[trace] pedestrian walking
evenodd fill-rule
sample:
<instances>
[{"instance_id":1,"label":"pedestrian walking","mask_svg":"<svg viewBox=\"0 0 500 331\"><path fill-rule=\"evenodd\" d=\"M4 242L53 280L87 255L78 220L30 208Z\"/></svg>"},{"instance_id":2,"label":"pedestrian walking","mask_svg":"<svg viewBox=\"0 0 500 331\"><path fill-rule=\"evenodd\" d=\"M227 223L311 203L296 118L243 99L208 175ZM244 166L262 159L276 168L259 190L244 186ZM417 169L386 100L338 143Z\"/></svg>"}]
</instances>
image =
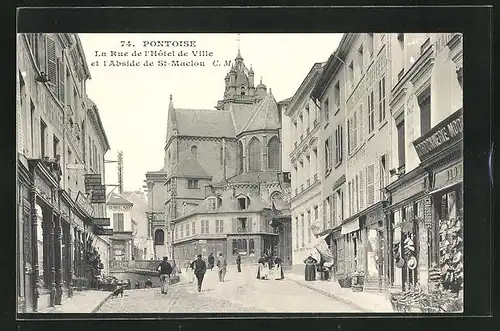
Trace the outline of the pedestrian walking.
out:
<instances>
[{"instance_id":1,"label":"pedestrian walking","mask_svg":"<svg viewBox=\"0 0 500 331\"><path fill-rule=\"evenodd\" d=\"M195 275L194 270L194 266L195 262L197 259L196 255L195 258L191 263L190 266L191 271L190 272L190 278L191 276L190 282L193 283L194 283Z\"/></svg>"},{"instance_id":2,"label":"pedestrian walking","mask_svg":"<svg viewBox=\"0 0 500 331\"><path fill-rule=\"evenodd\" d=\"M269 265L267 256L265 254L261 256L258 261L258 266L257 279L261 280L263 279L267 279L269 275Z\"/></svg>"},{"instance_id":3,"label":"pedestrian walking","mask_svg":"<svg viewBox=\"0 0 500 331\"><path fill-rule=\"evenodd\" d=\"M237 272L241 272L241 256L238 252L236 259L237 268Z\"/></svg>"},{"instance_id":4,"label":"pedestrian walking","mask_svg":"<svg viewBox=\"0 0 500 331\"><path fill-rule=\"evenodd\" d=\"M212 270L214 266L215 261L215 257L214 257L213 253L210 253L208 257L208 267L212 272Z\"/></svg>"},{"instance_id":5,"label":"pedestrian walking","mask_svg":"<svg viewBox=\"0 0 500 331\"><path fill-rule=\"evenodd\" d=\"M219 278L219 282L224 282L225 275L227 270L227 261L225 257L224 257L222 253L219 253L219 257L217 263Z\"/></svg>"},{"instance_id":6,"label":"pedestrian walking","mask_svg":"<svg viewBox=\"0 0 500 331\"><path fill-rule=\"evenodd\" d=\"M282 280L284 279L284 275L282 267L282 260L276 255L274 258L274 267L273 271L274 279L277 280Z\"/></svg>"},{"instance_id":7,"label":"pedestrian walking","mask_svg":"<svg viewBox=\"0 0 500 331\"><path fill-rule=\"evenodd\" d=\"M202 255L198 255L196 260L193 262L194 272L195 275L197 279L197 284L198 292L201 292L202 284L204 276L206 272L207 268L206 264L204 260L202 260Z\"/></svg>"},{"instance_id":8,"label":"pedestrian walking","mask_svg":"<svg viewBox=\"0 0 500 331\"><path fill-rule=\"evenodd\" d=\"M173 269L169 262L168 263L168 259L165 255L162 262L159 266L158 269L160 275L161 289L161 293L166 295L168 291L168 287L170 283L170 276L173 270Z\"/></svg>"}]
</instances>

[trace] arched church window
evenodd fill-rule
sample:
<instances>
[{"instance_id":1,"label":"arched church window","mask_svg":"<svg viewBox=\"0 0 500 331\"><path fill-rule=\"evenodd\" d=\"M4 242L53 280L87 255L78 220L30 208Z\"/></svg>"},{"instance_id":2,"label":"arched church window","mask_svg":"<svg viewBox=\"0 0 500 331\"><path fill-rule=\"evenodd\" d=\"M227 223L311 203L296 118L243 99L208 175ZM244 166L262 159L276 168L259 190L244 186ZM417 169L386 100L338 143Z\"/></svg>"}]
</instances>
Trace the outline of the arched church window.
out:
<instances>
[{"instance_id":1,"label":"arched church window","mask_svg":"<svg viewBox=\"0 0 500 331\"><path fill-rule=\"evenodd\" d=\"M276 170L280 169L280 144L277 138L278 137L274 137L272 138L271 138L268 144L268 165L269 169L276 169Z\"/></svg>"},{"instance_id":2,"label":"arched church window","mask_svg":"<svg viewBox=\"0 0 500 331\"><path fill-rule=\"evenodd\" d=\"M238 173L242 173L243 171L243 144L240 140L238 143Z\"/></svg>"},{"instance_id":3,"label":"arched church window","mask_svg":"<svg viewBox=\"0 0 500 331\"><path fill-rule=\"evenodd\" d=\"M192 155L196 160L197 156L197 146L192 146L191 149L191 153Z\"/></svg>"},{"instance_id":4,"label":"arched church window","mask_svg":"<svg viewBox=\"0 0 500 331\"><path fill-rule=\"evenodd\" d=\"M261 146L260 141L256 138L255 137L250 141L249 148L249 170L252 171L260 171L261 169Z\"/></svg>"},{"instance_id":5,"label":"arched church window","mask_svg":"<svg viewBox=\"0 0 500 331\"><path fill-rule=\"evenodd\" d=\"M154 244L157 245L164 245L164 231L161 229L157 229L155 232L155 237Z\"/></svg>"},{"instance_id":6,"label":"arched church window","mask_svg":"<svg viewBox=\"0 0 500 331\"><path fill-rule=\"evenodd\" d=\"M246 91L246 87L245 86L241 86L241 90L240 93L242 96L245 95Z\"/></svg>"}]
</instances>

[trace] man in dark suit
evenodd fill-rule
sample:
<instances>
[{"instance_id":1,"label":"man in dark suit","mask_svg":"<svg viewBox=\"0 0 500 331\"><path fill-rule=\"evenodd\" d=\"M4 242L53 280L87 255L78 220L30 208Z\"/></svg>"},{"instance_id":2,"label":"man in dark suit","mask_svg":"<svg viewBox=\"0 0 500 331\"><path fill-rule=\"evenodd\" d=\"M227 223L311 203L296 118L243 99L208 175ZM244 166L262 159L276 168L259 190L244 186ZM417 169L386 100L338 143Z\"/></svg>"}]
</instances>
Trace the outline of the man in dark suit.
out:
<instances>
[{"instance_id":1,"label":"man in dark suit","mask_svg":"<svg viewBox=\"0 0 500 331\"><path fill-rule=\"evenodd\" d=\"M158 267L158 271L160 275L161 287L161 293L166 295L168 291L168 287L170 283L170 276L173 270L173 269L169 262L167 257L164 257L162 262Z\"/></svg>"},{"instance_id":2,"label":"man in dark suit","mask_svg":"<svg viewBox=\"0 0 500 331\"><path fill-rule=\"evenodd\" d=\"M201 289L204 276L206 272L207 268L206 264L204 260L202 260L202 255L198 255L196 260L193 262L194 272L195 275L197 279L198 292L201 292Z\"/></svg>"},{"instance_id":3,"label":"man in dark suit","mask_svg":"<svg viewBox=\"0 0 500 331\"><path fill-rule=\"evenodd\" d=\"M238 252L237 258L236 256L237 271L240 272L241 272L241 256Z\"/></svg>"}]
</instances>

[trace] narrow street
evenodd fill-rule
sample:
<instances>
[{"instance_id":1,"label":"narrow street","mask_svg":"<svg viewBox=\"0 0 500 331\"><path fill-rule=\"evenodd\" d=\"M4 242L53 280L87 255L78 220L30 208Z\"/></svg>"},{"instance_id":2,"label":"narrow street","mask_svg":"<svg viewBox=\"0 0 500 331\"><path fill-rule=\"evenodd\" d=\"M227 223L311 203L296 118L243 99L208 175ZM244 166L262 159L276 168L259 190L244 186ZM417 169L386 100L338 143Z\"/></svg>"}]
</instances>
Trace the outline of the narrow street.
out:
<instances>
[{"instance_id":1,"label":"narrow street","mask_svg":"<svg viewBox=\"0 0 500 331\"><path fill-rule=\"evenodd\" d=\"M198 294L196 284L186 283L177 284L170 287L168 295L162 295L159 288L133 290L125 291L124 296L108 300L97 313L210 313L223 312L227 313L248 312L358 312L356 309L317 292L303 287L287 279L281 281L256 279L255 267L249 266L242 269L242 273L237 273L233 270L228 270L225 283L219 283L216 270L208 271L205 277L202 292Z\"/></svg>"}]
</instances>

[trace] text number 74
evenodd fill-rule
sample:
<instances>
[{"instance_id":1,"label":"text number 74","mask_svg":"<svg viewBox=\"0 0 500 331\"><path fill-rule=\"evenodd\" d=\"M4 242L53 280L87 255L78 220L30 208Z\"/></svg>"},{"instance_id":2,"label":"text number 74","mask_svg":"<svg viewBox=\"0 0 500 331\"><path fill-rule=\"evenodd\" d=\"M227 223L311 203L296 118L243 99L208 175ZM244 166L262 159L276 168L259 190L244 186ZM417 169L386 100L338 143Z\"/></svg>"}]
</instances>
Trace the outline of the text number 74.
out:
<instances>
[{"instance_id":1,"label":"text number 74","mask_svg":"<svg viewBox=\"0 0 500 331\"><path fill-rule=\"evenodd\" d=\"M121 47L130 46L128 47L133 46L130 41L120 41L121 45Z\"/></svg>"}]
</instances>

